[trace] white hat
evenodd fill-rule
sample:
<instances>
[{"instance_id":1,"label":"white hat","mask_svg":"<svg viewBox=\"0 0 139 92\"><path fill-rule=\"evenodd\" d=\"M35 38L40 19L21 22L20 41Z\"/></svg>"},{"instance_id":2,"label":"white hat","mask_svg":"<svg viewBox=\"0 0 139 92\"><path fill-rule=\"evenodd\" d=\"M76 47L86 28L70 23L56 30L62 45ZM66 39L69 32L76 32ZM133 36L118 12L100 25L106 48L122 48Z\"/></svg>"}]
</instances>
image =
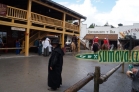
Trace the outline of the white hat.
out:
<instances>
[{"instance_id":1,"label":"white hat","mask_svg":"<svg viewBox=\"0 0 139 92\"><path fill-rule=\"evenodd\" d=\"M105 37L104 39L106 39Z\"/></svg>"},{"instance_id":2,"label":"white hat","mask_svg":"<svg viewBox=\"0 0 139 92\"><path fill-rule=\"evenodd\" d=\"M94 38L99 38L97 37L96 37Z\"/></svg>"}]
</instances>

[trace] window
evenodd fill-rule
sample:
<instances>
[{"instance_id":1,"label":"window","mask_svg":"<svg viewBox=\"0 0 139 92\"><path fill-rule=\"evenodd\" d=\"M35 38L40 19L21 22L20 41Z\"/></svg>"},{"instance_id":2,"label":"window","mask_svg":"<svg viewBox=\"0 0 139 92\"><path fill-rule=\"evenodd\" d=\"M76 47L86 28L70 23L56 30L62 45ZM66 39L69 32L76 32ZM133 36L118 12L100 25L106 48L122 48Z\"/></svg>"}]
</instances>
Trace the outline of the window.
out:
<instances>
[{"instance_id":1,"label":"window","mask_svg":"<svg viewBox=\"0 0 139 92\"><path fill-rule=\"evenodd\" d=\"M7 32L0 32L0 36L2 39L4 44L5 43L7 42Z\"/></svg>"}]
</instances>

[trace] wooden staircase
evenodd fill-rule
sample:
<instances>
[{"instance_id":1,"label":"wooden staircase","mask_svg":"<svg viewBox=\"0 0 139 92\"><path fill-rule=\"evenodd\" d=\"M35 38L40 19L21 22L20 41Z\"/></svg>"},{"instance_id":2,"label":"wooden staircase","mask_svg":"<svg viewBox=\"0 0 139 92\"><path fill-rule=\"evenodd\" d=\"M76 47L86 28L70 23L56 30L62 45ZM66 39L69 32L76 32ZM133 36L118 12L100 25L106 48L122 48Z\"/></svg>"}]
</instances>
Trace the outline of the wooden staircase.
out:
<instances>
[{"instance_id":1,"label":"wooden staircase","mask_svg":"<svg viewBox=\"0 0 139 92\"><path fill-rule=\"evenodd\" d=\"M83 48L81 49L88 50L90 49L86 47L86 43L84 42L80 39L80 46L81 44L80 50L82 46Z\"/></svg>"},{"instance_id":2,"label":"wooden staircase","mask_svg":"<svg viewBox=\"0 0 139 92\"><path fill-rule=\"evenodd\" d=\"M46 37L47 33L48 32L41 31L39 31L35 33L29 38L29 48L32 47L34 47L34 41L38 39L42 39L42 38ZM23 48L21 52L20 51L21 54L25 52L25 47L24 49L25 45L25 42L23 40L22 45Z\"/></svg>"}]
</instances>

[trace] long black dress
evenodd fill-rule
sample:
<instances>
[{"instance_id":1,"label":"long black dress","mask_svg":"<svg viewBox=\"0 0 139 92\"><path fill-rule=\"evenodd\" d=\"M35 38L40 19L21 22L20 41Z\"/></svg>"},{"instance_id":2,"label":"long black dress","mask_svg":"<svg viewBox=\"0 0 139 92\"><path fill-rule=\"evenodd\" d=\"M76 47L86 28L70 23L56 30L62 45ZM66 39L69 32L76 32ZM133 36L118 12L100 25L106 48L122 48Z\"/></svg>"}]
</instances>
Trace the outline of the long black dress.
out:
<instances>
[{"instance_id":1,"label":"long black dress","mask_svg":"<svg viewBox=\"0 0 139 92\"><path fill-rule=\"evenodd\" d=\"M60 46L59 46L55 48L52 52L51 56L49 60L48 71L48 86L52 88L52 89L56 89L60 87L61 84L62 86L62 75L61 77L63 62L63 57L64 53L62 49L61 50ZM52 67L52 70L50 70L50 67Z\"/></svg>"}]
</instances>

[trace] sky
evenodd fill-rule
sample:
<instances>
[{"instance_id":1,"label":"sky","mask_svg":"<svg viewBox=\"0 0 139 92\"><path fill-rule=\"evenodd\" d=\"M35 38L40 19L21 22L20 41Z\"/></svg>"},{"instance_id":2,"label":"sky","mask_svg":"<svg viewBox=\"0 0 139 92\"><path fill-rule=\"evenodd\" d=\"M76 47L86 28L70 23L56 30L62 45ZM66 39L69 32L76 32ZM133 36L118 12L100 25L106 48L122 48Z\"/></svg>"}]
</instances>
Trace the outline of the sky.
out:
<instances>
[{"instance_id":1,"label":"sky","mask_svg":"<svg viewBox=\"0 0 139 92\"><path fill-rule=\"evenodd\" d=\"M87 17L87 20L82 24L87 24L87 26L88 26L93 23L94 23L99 26L103 26L104 25L108 22L109 25L113 25L113 26L117 27L119 23L122 23L124 25L133 25L133 23L139 23L139 0L52 0L67 7L77 12L82 15Z\"/></svg>"}]
</instances>

